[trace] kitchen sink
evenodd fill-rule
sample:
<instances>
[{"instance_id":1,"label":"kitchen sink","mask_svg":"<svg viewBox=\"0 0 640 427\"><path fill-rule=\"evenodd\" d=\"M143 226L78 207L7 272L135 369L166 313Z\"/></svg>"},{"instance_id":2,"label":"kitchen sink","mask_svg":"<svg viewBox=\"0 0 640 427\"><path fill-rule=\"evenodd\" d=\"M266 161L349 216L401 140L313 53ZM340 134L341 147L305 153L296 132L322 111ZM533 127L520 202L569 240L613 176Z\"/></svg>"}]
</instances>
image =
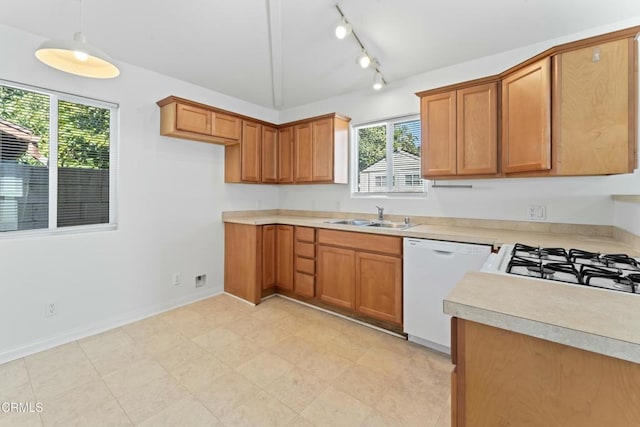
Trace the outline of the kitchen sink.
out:
<instances>
[{"instance_id":1,"label":"kitchen sink","mask_svg":"<svg viewBox=\"0 0 640 427\"><path fill-rule=\"evenodd\" d=\"M373 224L374 222L370 220L362 219L345 219L341 220L332 220L326 221L326 223L335 224L347 225L358 226L368 226Z\"/></svg>"},{"instance_id":2,"label":"kitchen sink","mask_svg":"<svg viewBox=\"0 0 640 427\"><path fill-rule=\"evenodd\" d=\"M417 224L413 224L397 223L389 222L373 222L375 223L368 224L368 226L373 227L387 228L396 229L405 229L413 226Z\"/></svg>"},{"instance_id":3,"label":"kitchen sink","mask_svg":"<svg viewBox=\"0 0 640 427\"><path fill-rule=\"evenodd\" d=\"M412 224L398 223L386 221L375 221L363 219L343 219L341 220L333 220L325 221L325 223L342 225L346 225L368 227L375 227L393 229L403 230L414 226L418 224Z\"/></svg>"}]
</instances>

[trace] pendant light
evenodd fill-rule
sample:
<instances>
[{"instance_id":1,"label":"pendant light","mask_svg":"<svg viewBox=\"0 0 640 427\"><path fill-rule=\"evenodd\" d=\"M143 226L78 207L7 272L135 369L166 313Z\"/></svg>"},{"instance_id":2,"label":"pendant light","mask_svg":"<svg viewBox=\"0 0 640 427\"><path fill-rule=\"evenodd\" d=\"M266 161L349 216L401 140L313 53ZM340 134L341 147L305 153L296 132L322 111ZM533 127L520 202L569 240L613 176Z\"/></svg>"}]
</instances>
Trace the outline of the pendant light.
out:
<instances>
[{"instance_id":1,"label":"pendant light","mask_svg":"<svg viewBox=\"0 0 640 427\"><path fill-rule=\"evenodd\" d=\"M104 79L117 77L120 73L119 69L114 65L112 59L103 51L87 43L86 38L81 31L75 33L72 40L50 40L42 43L35 53L37 59L49 66L62 71L76 75L92 78L99 78ZM82 30L82 0L80 0L80 26Z\"/></svg>"}]
</instances>

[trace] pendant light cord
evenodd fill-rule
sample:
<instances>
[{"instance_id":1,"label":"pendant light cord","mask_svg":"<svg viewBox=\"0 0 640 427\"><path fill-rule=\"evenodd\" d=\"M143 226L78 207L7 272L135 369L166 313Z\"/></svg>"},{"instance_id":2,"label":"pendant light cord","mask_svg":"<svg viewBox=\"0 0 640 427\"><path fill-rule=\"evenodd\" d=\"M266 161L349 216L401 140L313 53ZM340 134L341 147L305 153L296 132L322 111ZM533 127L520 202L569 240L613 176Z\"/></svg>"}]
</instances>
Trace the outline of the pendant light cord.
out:
<instances>
[{"instance_id":1,"label":"pendant light cord","mask_svg":"<svg viewBox=\"0 0 640 427\"><path fill-rule=\"evenodd\" d=\"M83 24L82 26L83 20L83 0L79 0L79 10L80 8L79 15L79 30L82 34L83 32Z\"/></svg>"}]
</instances>

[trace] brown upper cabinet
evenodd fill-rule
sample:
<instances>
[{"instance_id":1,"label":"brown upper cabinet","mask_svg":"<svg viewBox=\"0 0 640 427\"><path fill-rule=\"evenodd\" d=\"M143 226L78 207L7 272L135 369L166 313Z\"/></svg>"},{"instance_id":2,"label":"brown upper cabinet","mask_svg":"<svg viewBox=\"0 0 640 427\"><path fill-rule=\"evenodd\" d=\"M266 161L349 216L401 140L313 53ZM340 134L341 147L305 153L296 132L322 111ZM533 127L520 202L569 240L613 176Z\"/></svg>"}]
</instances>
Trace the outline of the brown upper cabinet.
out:
<instances>
[{"instance_id":1,"label":"brown upper cabinet","mask_svg":"<svg viewBox=\"0 0 640 427\"><path fill-rule=\"evenodd\" d=\"M502 166L505 173L538 171L551 169L551 58L547 57L514 72L505 77L502 81Z\"/></svg>"},{"instance_id":2,"label":"brown upper cabinet","mask_svg":"<svg viewBox=\"0 0 640 427\"><path fill-rule=\"evenodd\" d=\"M262 126L262 143L260 160L261 158L261 182L266 183L275 183L278 181L277 172L278 146L278 136L277 129L273 127Z\"/></svg>"},{"instance_id":3,"label":"brown upper cabinet","mask_svg":"<svg viewBox=\"0 0 640 427\"><path fill-rule=\"evenodd\" d=\"M332 115L314 119L300 123L294 125L294 183L348 183L348 127L349 119L332 114Z\"/></svg>"},{"instance_id":4,"label":"brown upper cabinet","mask_svg":"<svg viewBox=\"0 0 640 427\"><path fill-rule=\"evenodd\" d=\"M294 127L294 181L298 183L305 183L313 181L313 175L312 171L313 167L313 157L312 124L309 122L305 123L299 124Z\"/></svg>"},{"instance_id":5,"label":"brown upper cabinet","mask_svg":"<svg viewBox=\"0 0 640 427\"><path fill-rule=\"evenodd\" d=\"M269 183L273 184L308 183L348 183L348 160L349 118L334 113L283 124L276 125L174 96L170 96L157 102L161 109L161 135L226 145L225 150L225 183Z\"/></svg>"},{"instance_id":6,"label":"brown upper cabinet","mask_svg":"<svg viewBox=\"0 0 640 427\"><path fill-rule=\"evenodd\" d=\"M202 104L171 96L157 102L161 108L160 131L161 135L225 145L238 143L240 141L242 120L231 113Z\"/></svg>"},{"instance_id":7,"label":"brown upper cabinet","mask_svg":"<svg viewBox=\"0 0 640 427\"><path fill-rule=\"evenodd\" d=\"M242 139L240 144L241 160L240 165L242 182L252 182L257 183L261 182L261 168L262 162L261 158L262 148L262 125L248 121L243 121L242 130ZM229 150L231 146L226 149Z\"/></svg>"},{"instance_id":8,"label":"brown upper cabinet","mask_svg":"<svg viewBox=\"0 0 640 427\"><path fill-rule=\"evenodd\" d=\"M287 126L277 130L277 183L293 183L293 150L294 142L293 138L294 134L294 130L293 126Z\"/></svg>"},{"instance_id":9,"label":"brown upper cabinet","mask_svg":"<svg viewBox=\"0 0 640 427\"><path fill-rule=\"evenodd\" d=\"M554 59L553 115L552 122L554 168L556 175L582 175L627 173L635 170L637 158L635 144L637 108L636 100L637 86L635 68L637 64L637 52L635 38L628 38L601 43L559 54Z\"/></svg>"},{"instance_id":10,"label":"brown upper cabinet","mask_svg":"<svg viewBox=\"0 0 640 427\"><path fill-rule=\"evenodd\" d=\"M422 144L422 173L425 178L460 178L597 175L631 173L637 166L637 42L635 37L640 31L639 26L554 47L500 74L418 93L421 98ZM488 89L496 81L500 82L497 88Z\"/></svg>"},{"instance_id":11,"label":"brown upper cabinet","mask_svg":"<svg viewBox=\"0 0 640 427\"><path fill-rule=\"evenodd\" d=\"M421 149L422 175L426 178L441 178L445 177L495 175L498 171L497 160L498 156L497 145L497 85L495 81L443 92L422 95L421 101L422 143Z\"/></svg>"}]
</instances>

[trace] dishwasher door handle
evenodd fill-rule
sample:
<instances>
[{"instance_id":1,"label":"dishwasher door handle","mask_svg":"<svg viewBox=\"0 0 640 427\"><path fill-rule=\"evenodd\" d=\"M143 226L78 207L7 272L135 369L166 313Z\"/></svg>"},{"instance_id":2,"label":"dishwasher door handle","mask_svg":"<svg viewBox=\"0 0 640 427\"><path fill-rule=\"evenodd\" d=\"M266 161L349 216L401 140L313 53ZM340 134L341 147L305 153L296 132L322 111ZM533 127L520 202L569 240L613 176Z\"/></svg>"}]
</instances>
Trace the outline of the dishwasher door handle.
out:
<instances>
[{"instance_id":1,"label":"dishwasher door handle","mask_svg":"<svg viewBox=\"0 0 640 427\"><path fill-rule=\"evenodd\" d=\"M454 252L442 250L434 249L433 252L439 255L446 256L450 256L454 254Z\"/></svg>"}]
</instances>

